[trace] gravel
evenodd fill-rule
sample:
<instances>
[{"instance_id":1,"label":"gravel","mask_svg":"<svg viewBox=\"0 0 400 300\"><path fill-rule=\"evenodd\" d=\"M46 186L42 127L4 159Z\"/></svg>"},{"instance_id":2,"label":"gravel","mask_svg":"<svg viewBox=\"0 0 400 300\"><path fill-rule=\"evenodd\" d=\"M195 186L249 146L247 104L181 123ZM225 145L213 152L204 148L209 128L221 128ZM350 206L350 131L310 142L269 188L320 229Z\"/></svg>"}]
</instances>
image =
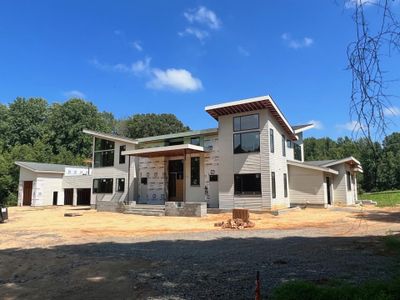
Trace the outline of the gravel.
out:
<instances>
[{"instance_id":1,"label":"gravel","mask_svg":"<svg viewBox=\"0 0 400 300\"><path fill-rule=\"evenodd\" d=\"M376 237L367 236L357 237L325 236L322 230L312 228L297 230L272 230L234 231L226 230L207 232L156 236L138 239L116 239L112 242L103 242L90 244L57 246L51 249L9 250L0 250L0 299L2 290L8 292L7 296L22 296L21 291L42 296L43 281L51 279L51 286L46 292L49 298L59 298L67 295L71 299L161 299L254 299L255 278L256 272L260 271L262 293L264 297L269 294L274 287L289 280L300 279L323 282L329 279L342 279L356 283L371 279L388 279L395 275L399 265L395 258L383 255ZM43 270L35 275L25 272L11 275L3 274L1 270L7 262L30 264L34 267L42 264ZM81 279L95 275L104 279L97 284L89 283ZM6 288L15 283L20 289ZM43 265L43 258L48 258L49 265ZM35 284L41 277L43 280L42 284Z\"/></svg>"}]
</instances>

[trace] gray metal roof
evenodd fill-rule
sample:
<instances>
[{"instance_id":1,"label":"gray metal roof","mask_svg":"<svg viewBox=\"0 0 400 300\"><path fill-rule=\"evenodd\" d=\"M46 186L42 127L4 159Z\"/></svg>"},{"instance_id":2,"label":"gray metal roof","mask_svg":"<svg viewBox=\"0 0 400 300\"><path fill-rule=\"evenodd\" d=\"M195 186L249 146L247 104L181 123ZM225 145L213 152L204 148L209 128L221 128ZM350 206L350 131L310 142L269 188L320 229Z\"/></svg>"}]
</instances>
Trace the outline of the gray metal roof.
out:
<instances>
[{"instance_id":1,"label":"gray metal roof","mask_svg":"<svg viewBox=\"0 0 400 300\"><path fill-rule=\"evenodd\" d=\"M171 134L162 135L149 137L141 138L136 139L136 141L141 142L148 142L160 140L177 138L191 136L202 135L213 134L218 132L218 128L209 128L211 129L196 130L183 132Z\"/></svg>"},{"instance_id":2,"label":"gray metal roof","mask_svg":"<svg viewBox=\"0 0 400 300\"><path fill-rule=\"evenodd\" d=\"M291 126L293 130L296 130L301 129L305 127L311 126L314 124L302 124L300 125L293 125Z\"/></svg>"},{"instance_id":3,"label":"gray metal roof","mask_svg":"<svg viewBox=\"0 0 400 300\"><path fill-rule=\"evenodd\" d=\"M16 161L15 164L21 167L23 167L30 170L34 172L53 173L64 173L66 167L83 168L88 168L84 166L74 166L70 165L54 164L44 163L30 162Z\"/></svg>"}]
</instances>

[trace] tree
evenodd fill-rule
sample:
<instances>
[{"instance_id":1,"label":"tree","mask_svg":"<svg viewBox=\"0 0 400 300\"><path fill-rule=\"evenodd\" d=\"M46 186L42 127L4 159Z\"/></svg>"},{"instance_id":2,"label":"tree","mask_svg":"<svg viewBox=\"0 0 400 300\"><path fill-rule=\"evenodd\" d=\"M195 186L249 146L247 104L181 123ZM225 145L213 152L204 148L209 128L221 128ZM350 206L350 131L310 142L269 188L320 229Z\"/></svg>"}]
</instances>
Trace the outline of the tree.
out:
<instances>
[{"instance_id":1,"label":"tree","mask_svg":"<svg viewBox=\"0 0 400 300\"><path fill-rule=\"evenodd\" d=\"M131 138L138 138L174 133L182 132L190 130L190 128L184 125L175 115L171 114L135 114L128 118L121 121L118 133L122 135L127 136Z\"/></svg>"},{"instance_id":2,"label":"tree","mask_svg":"<svg viewBox=\"0 0 400 300\"><path fill-rule=\"evenodd\" d=\"M111 113L100 113L95 105L89 102L79 99L71 99L62 104L54 103L50 108L48 127L49 127L49 142L54 147L53 152L58 155L61 151L69 151L74 155L78 155L89 156L91 153L92 138L81 131L84 129L89 129L109 133L113 131L113 120L114 118Z\"/></svg>"}]
</instances>

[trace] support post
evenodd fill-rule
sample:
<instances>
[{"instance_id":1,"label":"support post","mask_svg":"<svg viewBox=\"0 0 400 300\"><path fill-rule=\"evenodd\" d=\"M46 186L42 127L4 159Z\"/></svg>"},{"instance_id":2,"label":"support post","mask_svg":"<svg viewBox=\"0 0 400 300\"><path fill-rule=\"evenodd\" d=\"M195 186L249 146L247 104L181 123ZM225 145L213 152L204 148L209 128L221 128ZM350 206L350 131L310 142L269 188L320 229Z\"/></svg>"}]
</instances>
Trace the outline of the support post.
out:
<instances>
[{"instance_id":1,"label":"support post","mask_svg":"<svg viewBox=\"0 0 400 300\"><path fill-rule=\"evenodd\" d=\"M127 197L127 203L129 206L130 202L130 177L131 161L131 157L132 156L128 155L128 171L127 186L128 190Z\"/></svg>"}]
</instances>

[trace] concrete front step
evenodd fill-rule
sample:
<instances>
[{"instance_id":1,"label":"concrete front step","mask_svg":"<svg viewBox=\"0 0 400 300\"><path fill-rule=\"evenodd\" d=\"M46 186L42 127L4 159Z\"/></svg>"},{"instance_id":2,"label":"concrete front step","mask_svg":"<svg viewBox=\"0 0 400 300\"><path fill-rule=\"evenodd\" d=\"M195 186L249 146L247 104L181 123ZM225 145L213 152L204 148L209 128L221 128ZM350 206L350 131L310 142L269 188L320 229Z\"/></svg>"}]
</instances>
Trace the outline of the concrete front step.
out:
<instances>
[{"instance_id":1,"label":"concrete front step","mask_svg":"<svg viewBox=\"0 0 400 300\"><path fill-rule=\"evenodd\" d=\"M148 216L165 216L165 209L163 206L157 207L147 207L149 206L142 207L137 205L133 207L127 207L124 212L126 214L132 214Z\"/></svg>"}]
</instances>

